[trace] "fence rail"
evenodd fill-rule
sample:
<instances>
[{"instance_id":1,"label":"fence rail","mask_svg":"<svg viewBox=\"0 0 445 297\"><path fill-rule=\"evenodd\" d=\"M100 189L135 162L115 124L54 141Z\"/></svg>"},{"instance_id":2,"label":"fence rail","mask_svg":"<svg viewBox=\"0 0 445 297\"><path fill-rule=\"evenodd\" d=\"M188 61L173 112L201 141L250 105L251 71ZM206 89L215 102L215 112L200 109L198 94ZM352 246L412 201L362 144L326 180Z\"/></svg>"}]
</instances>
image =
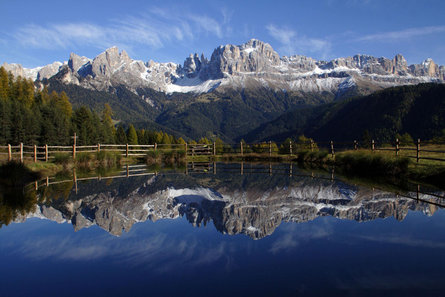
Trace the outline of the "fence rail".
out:
<instances>
[{"instance_id":1,"label":"fence rail","mask_svg":"<svg viewBox=\"0 0 445 297\"><path fill-rule=\"evenodd\" d=\"M428 142L421 142L419 138L416 143L411 146L405 144L402 146L397 138L392 145L377 144L374 140L367 144L356 141L346 142L315 142L311 140L305 143L286 142L278 146L271 141L267 142L247 144L243 142L236 144L222 144L218 143L204 144L156 144L143 145L121 144L103 144L79 146L75 144L69 146L65 145L45 145L41 146L33 145L25 145L21 143L17 145L0 146L0 156L7 156L8 160L19 159L22 163L25 159L37 161L47 161L55 158L57 154L71 154L73 159L76 159L76 155L80 153L94 153L105 151L119 153L124 156L129 157L134 156L136 157L145 155L151 151L180 151L185 151L186 156L208 156L235 155L243 157L254 154L270 155L270 157L280 155L296 155L298 151L305 150L315 151L321 148L327 150L330 155L335 158L336 153L346 150L351 150L366 149L376 153L376 151L393 152L397 156L402 155L406 157L416 159L417 163L421 160L427 160L445 162L445 145Z\"/></svg>"},{"instance_id":2,"label":"fence rail","mask_svg":"<svg viewBox=\"0 0 445 297\"><path fill-rule=\"evenodd\" d=\"M77 177L76 171L74 170L71 178L60 180L54 177L48 177L35 181L27 186L33 187L37 190L42 187L46 187L64 183L72 183L76 194L78 193L78 182L92 180L105 180L146 176L156 176L159 174L166 175L170 174L201 175L214 175L219 174L242 175L255 175L286 176L293 178L298 177L324 180L333 182L337 179L333 168L330 175L324 174L320 175L313 172L309 173L299 171L293 163L271 163L267 164L243 163L226 163L206 162L188 162L185 167L185 172L175 172L171 173L167 172L161 173L155 171L151 171L146 165L127 165L112 175L106 176L100 176ZM396 197L403 197L412 199L418 202L423 202L445 208L445 196L438 193L432 193L429 189L421 190L421 184L412 184L410 190L400 191L395 191ZM431 197L421 197L422 194ZM379 187L372 187L373 191Z\"/></svg>"}]
</instances>

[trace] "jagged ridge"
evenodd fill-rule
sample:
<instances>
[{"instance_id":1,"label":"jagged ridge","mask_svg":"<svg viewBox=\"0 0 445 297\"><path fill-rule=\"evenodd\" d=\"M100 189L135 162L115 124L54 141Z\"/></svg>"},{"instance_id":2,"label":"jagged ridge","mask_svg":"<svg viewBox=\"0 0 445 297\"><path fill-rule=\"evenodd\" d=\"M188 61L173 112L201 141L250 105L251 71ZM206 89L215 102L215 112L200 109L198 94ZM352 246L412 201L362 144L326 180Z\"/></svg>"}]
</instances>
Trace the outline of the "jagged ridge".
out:
<instances>
[{"instance_id":1,"label":"jagged ridge","mask_svg":"<svg viewBox=\"0 0 445 297\"><path fill-rule=\"evenodd\" d=\"M203 55L193 54L188 57L183 64L148 62L132 60L125 51L119 52L117 47L109 48L92 60L72 53L67 63L56 62L46 66L33 69L25 69L21 65L3 63L4 67L16 74L39 81L49 78L64 70L60 78L65 83L79 85L91 89L106 90L111 86L123 85L137 94L139 89L148 88L167 93L180 92L204 93L217 89L224 90L225 88L240 89L259 86L282 91L321 92L331 92L340 94L364 84L370 84L380 88L397 85L412 84L423 82L443 82L445 78L445 66L439 66L429 59L420 64L408 65L403 56L397 55L392 59L374 57L366 55L356 55L352 57L335 59L331 61L319 61L303 56L280 57L269 44L253 39L242 45L227 45L216 48L208 61Z\"/></svg>"},{"instance_id":2,"label":"jagged ridge","mask_svg":"<svg viewBox=\"0 0 445 297\"><path fill-rule=\"evenodd\" d=\"M148 179L145 183L134 189L125 193L111 189L72 200L50 206L44 204L40 205L35 213L28 216L46 218L59 222L70 222L76 231L93 225L97 225L113 235L120 235L123 230L129 231L135 223L148 220L155 221L161 219L174 219L185 216L190 223L197 227L212 221L217 231L228 234L245 234L255 239L259 239L271 234L283 222L307 222L321 216L330 216L362 222L379 218L393 217L402 221L411 209L432 215L438 207L425 203L421 203L409 198L397 197L393 194L377 190L349 186L342 183L308 179L303 179L291 185L262 189L252 186L246 189L230 188L224 182L212 189L198 184L188 187L166 185L165 177L159 176Z\"/></svg>"}]
</instances>

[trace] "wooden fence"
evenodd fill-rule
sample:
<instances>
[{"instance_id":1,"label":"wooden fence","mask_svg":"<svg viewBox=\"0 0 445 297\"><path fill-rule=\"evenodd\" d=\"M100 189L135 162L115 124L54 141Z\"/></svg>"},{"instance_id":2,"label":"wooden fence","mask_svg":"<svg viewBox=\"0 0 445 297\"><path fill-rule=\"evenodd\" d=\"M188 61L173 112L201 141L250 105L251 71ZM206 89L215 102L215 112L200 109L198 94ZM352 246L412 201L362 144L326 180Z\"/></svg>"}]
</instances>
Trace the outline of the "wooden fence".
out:
<instances>
[{"instance_id":1,"label":"wooden fence","mask_svg":"<svg viewBox=\"0 0 445 297\"><path fill-rule=\"evenodd\" d=\"M55 158L57 154L70 154L74 160L79 153L95 153L103 151L118 153L125 157L138 156L144 156L151 151L181 151L185 152L186 156L208 156L235 155L243 157L253 154L258 154L265 155L270 157L280 155L296 155L298 151L303 150L315 151L319 149L327 150L330 155L335 158L336 153L346 150L369 150L373 152L380 151L393 152L395 156L403 156L416 159L417 163L421 160L441 161L445 161L445 145L431 142L421 142L419 138L416 143L412 145L401 145L397 138L393 144L379 144L373 140L369 144L359 143L358 141L346 142L319 142L309 141L305 143L297 143L291 142L278 146L271 141L267 142L248 144L241 142L237 144L216 144L215 142L211 144L161 144L141 145L119 144L102 144L83 146L72 145L68 146L45 145L43 146L18 144L20 145L14 145L0 146L0 158L10 160L20 160L22 163L25 159L35 161L48 161Z\"/></svg>"},{"instance_id":2,"label":"wooden fence","mask_svg":"<svg viewBox=\"0 0 445 297\"><path fill-rule=\"evenodd\" d=\"M77 155L83 153L97 153L102 151L119 153L123 156L127 157L136 156L145 156L149 151L164 150L175 151L187 149L185 144L156 144L151 145L109 144L102 144L83 146L72 145L68 146L46 145L42 146L32 145L32 146L21 143L18 145L14 145L0 146L0 156L9 161L14 160L18 160L22 163L25 159L32 160L35 162L40 161L48 161L55 158L57 154L71 155L73 159L76 159Z\"/></svg>"},{"instance_id":3,"label":"wooden fence","mask_svg":"<svg viewBox=\"0 0 445 297\"><path fill-rule=\"evenodd\" d=\"M189 175L214 175L218 174L243 175L252 175L287 176L290 178L309 178L329 181L333 182L337 180L333 168L329 176L325 174L320 175L313 172L309 173L299 171L294 163L271 163L267 164L261 163L227 163L205 162L188 162L185 166L185 172L162 172L152 171L145 165L138 164L134 165L127 165L123 167L118 171L108 176L98 176L78 177L75 170L73 170L72 178L65 179L61 180L54 177L47 177L29 184L27 187L38 189L42 187L47 187L53 185L68 183L72 183L76 194L78 193L78 182L92 180L105 180L146 176L169 175L178 175L182 174ZM429 189L421 190L421 185L417 184L412 184L413 187L408 191L399 191L395 192L397 198L399 196L416 200L418 202L426 202L444 208L445 206L445 196L432 192ZM428 197L421 198L420 194L431 196L426 199Z\"/></svg>"}]
</instances>

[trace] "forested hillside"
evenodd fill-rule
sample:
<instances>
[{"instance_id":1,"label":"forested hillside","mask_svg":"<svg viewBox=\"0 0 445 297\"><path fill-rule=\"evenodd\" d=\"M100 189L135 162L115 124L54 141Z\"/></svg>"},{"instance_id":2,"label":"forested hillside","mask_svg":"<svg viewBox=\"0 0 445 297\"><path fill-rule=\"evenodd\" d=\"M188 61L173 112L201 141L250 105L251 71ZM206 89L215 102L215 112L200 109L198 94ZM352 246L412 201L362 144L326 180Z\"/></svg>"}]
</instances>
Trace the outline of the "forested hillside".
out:
<instances>
[{"instance_id":1,"label":"forested hillside","mask_svg":"<svg viewBox=\"0 0 445 297\"><path fill-rule=\"evenodd\" d=\"M441 84L418 84L420 85L395 87L376 92L368 96L352 98L341 102L289 112L268 123L262 125L244 136L247 141L273 140L280 141L289 137L294 139L299 135L304 134L320 141L336 140L343 141L359 140L366 134L375 139L382 142L392 141L397 133L402 134L407 133L416 138L429 139L441 135L445 125L445 85Z\"/></svg>"},{"instance_id":2,"label":"forested hillside","mask_svg":"<svg viewBox=\"0 0 445 297\"><path fill-rule=\"evenodd\" d=\"M74 107L85 105L98 112L102 110L105 103L110 105L117 120L121 121L125 125L137 122L140 128L166 131L178 137L186 137L194 139L205 137L212 138L219 137L228 142L233 142L253 128L272 120L288 110L310 105L317 105L335 100L332 94L318 94L295 92L276 92L263 87L240 90L241 91L228 90L224 93L212 92L198 95L179 93L174 93L169 95L146 88L137 90L139 96L130 91L123 86L115 87L113 92L98 91L87 89L76 85L61 83L57 76L43 82L48 85L49 90L67 93ZM150 103L145 102L140 96Z\"/></svg>"},{"instance_id":3,"label":"forested hillside","mask_svg":"<svg viewBox=\"0 0 445 297\"><path fill-rule=\"evenodd\" d=\"M32 80L16 77L9 73L2 67L0 67L0 145L21 143L30 144L53 144L64 145L71 144L73 133L77 134L79 145L103 143L130 143L134 144L163 143L175 143L184 141L162 131L135 129L131 123L126 130L120 124L116 130L113 121L113 111L109 104L104 102L99 112L93 111L87 106L78 104L77 108L73 108L69 98L65 92L50 91L45 87L41 90L36 89ZM95 101L93 96L90 101Z\"/></svg>"}]
</instances>

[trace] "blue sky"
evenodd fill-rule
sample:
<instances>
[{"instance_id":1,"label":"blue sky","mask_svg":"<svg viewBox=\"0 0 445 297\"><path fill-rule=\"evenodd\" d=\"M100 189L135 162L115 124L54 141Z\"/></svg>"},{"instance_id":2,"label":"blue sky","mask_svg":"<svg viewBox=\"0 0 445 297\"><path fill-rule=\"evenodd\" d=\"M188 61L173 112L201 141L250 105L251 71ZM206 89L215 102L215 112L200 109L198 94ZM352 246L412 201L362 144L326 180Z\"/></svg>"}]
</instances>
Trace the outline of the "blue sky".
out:
<instances>
[{"instance_id":1,"label":"blue sky","mask_svg":"<svg viewBox=\"0 0 445 297\"><path fill-rule=\"evenodd\" d=\"M358 53L392 58L397 53L403 54L410 64L419 63L430 56L437 64L445 65L445 0L322 0L316 1L302 0L246 1L204 1L192 0L184 1L162 0L144 1L140 0L74 1L12 1L0 0L0 62L19 63L27 67L34 67L68 59L70 52L93 58L107 48L115 45L127 51L132 59L182 63L190 53L204 53L208 58L217 46L224 44L241 44L253 38L268 42L281 55L299 54L326 60L338 57L351 56Z\"/></svg>"}]
</instances>

